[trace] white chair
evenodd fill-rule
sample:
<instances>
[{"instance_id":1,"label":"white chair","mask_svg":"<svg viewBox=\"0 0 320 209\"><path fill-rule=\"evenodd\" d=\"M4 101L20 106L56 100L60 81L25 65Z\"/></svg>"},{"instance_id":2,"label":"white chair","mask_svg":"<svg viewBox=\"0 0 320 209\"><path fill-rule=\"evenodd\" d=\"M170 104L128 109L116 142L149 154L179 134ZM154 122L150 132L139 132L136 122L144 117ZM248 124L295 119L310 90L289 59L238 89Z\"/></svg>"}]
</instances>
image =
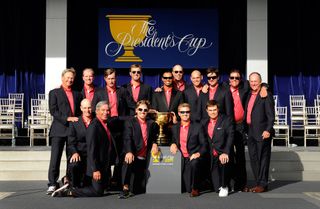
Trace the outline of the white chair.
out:
<instances>
[{"instance_id":1,"label":"white chair","mask_svg":"<svg viewBox=\"0 0 320 209\"><path fill-rule=\"evenodd\" d=\"M15 115L14 108L15 104L15 100L13 99L4 98L0 98L0 137L6 139L11 138L12 142L12 146L15 146L15 134L16 136L15 125L14 121ZM11 130L8 132L4 130L6 130Z\"/></svg>"},{"instance_id":2,"label":"white chair","mask_svg":"<svg viewBox=\"0 0 320 209\"><path fill-rule=\"evenodd\" d=\"M304 98L304 95L290 95L290 117L291 121L290 128L290 133L291 137L293 134L293 130L304 130L305 116L305 112L306 102Z\"/></svg>"},{"instance_id":3,"label":"white chair","mask_svg":"<svg viewBox=\"0 0 320 209\"><path fill-rule=\"evenodd\" d=\"M24 125L24 93L9 93L9 99L15 99L15 105L14 109L15 115L15 122L20 122L23 129Z\"/></svg>"},{"instance_id":4,"label":"white chair","mask_svg":"<svg viewBox=\"0 0 320 209\"><path fill-rule=\"evenodd\" d=\"M278 139L284 139L287 147L289 144L289 126L287 122L287 107L276 107L275 118L275 122L274 127L273 125L275 131L275 135L272 141L272 147L273 145L273 140Z\"/></svg>"},{"instance_id":5,"label":"white chair","mask_svg":"<svg viewBox=\"0 0 320 209\"><path fill-rule=\"evenodd\" d=\"M49 146L49 134L48 116L47 118L48 113L48 109L47 100L31 99L31 114L28 118L29 123L28 124L28 130L30 138L30 146L34 146L34 139L37 138L46 139L46 145Z\"/></svg>"},{"instance_id":6,"label":"white chair","mask_svg":"<svg viewBox=\"0 0 320 209\"><path fill-rule=\"evenodd\" d=\"M319 112L318 112L316 107L306 107L306 120L304 128L304 145L306 148L307 144L307 139L317 139L319 142L320 136L320 121Z\"/></svg>"},{"instance_id":7,"label":"white chair","mask_svg":"<svg viewBox=\"0 0 320 209\"><path fill-rule=\"evenodd\" d=\"M41 100L48 100L48 94L44 94L38 93L37 96L38 99Z\"/></svg>"},{"instance_id":8,"label":"white chair","mask_svg":"<svg viewBox=\"0 0 320 209\"><path fill-rule=\"evenodd\" d=\"M273 95L274 103L275 107L278 107L279 106L278 101L278 95Z\"/></svg>"}]
</instances>

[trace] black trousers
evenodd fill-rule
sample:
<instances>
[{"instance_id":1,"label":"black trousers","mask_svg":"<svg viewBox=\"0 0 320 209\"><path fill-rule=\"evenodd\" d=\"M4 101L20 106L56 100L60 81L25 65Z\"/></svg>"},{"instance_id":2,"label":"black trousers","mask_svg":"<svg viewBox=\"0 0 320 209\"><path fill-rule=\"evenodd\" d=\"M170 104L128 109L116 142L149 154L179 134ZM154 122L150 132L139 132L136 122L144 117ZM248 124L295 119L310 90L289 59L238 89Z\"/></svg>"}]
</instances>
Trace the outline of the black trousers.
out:
<instances>
[{"instance_id":1,"label":"black trousers","mask_svg":"<svg viewBox=\"0 0 320 209\"><path fill-rule=\"evenodd\" d=\"M192 189L199 189L200 177L201 162L201 158L194 159L190 161L189 158L186 158L182 157L182 168L183 190L182 188L183 192L185 190L190 193Z\"/></svg>"},{"instance_id":2,"label":"black trousers","mask_svg":"<svg viewBox=\"0 0 320 209\"><path fill-rule=\"evenodd\" d=\"M257 140L253 137L249 136L247 144L250 158L251 167L255 178L256 184L258 186L266 187L268 184L268 179L270 162L271 152L271 142L272 138L271 137L267 139L263 140Z\"/></svg>"},{"instance_id":3,"label":"black trousers","mask_svg":"<svg viewBox=\"0 0 320 209\"><path fill-rule=\"evenodd\" d=\"M85 176L86 172L87 160L85 156L79 156L81 157L81 161L70 163L70 159L68 159L68 164L67 175L70 180L71 186L74 187L82 187L84 186Z\"/></svg>"},{"instance_id":4,"label":"black trousers","mask_svg":"<svg viewBox=\"0 0 320 209\"><path fill-rule=\"evenodd\" d=\"M243 124L241 123L242 124L237 124L236 127L234 134L234 164L233 175L232 179L234 180L234 189L237 190L241 190L246 186L247 182L246 162L245 155L245 144L246 142L243 136L244 132L243 128Z\"/></svg>"},{"instance_id":5,"label":"black trousers","mask_svg":"<svg viewBox=\"0 0 320 209\"><path fill-rule=\"evenodd\" d=\"M138 159L136 156L134 160L130 165L125 162L124 161L122 168L122 184L125 185L129 185L129 190L135 194L139 194L144 193L146 192L147 172L147 162L146 160Z\"/></svg>"},{"instance_id":6,"label":"black trousers","mask_svg":"<svg viewBox=\"0 0 320 209\"><path fill-rule=\"evenodd\" d=\"M57 182L59 177L60 171L60 167L61 159L64 148L64 146L67 142L67 137L52 137L51 140L51 153L49 169L48 174L48 179L49 181L48 186L58 186L58 184Z\"/></svg>"},{"instance_id":7,"label":"black trousers","mask_svg":"<svg viewBox=\"0 0 320 209\"><path fill-rule=\"evenodd\" d=\"M108 173L105 171L103 172L101 172L101 180L97 181L96 181L91 177L87 176L87 178L91 179L91 182L86 186L82 188L73 188L72 190L73 196L78 197L98 197L103 196L105 188L106 188L107 184L108 177Z\"/></svg>"},{"instance_id":8,"label":"black trousers","mask_svg":"<svg viewBox=\"0 0 320 209\"><path fill-rule=\"evenodd\" d=\"M232 173L231 174L232 165L232 161L226 164L221 164L219 157L215 157L211 156L212 160L211 161L212 165L211 166L211 178L213 186L213 190L216 192L218 192L220 187L227 187L229 186ZM229 159L230 161L230 156Z\"/></svg>"}]
</instances>

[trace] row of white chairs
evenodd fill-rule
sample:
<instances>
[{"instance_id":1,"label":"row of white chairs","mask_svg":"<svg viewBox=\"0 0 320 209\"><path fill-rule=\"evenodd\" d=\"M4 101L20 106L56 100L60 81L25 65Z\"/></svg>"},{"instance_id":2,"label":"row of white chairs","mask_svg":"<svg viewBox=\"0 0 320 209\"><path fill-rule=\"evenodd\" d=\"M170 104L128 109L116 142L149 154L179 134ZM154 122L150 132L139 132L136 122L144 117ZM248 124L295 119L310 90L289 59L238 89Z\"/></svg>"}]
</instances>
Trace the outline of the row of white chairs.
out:
<instances>
[{"instance_id":1,"label":"row of white chairs","mask_svg":"<svg viewBox=\"0 0 320 209\"><path fill-rule=\"evenodd\" d=\"M320 95L318 95L314 101L314 106L307 107L304 95L290 95L289 99L290 101L290 127L288 124L287 116L288 114L287 107L278 107L278 99L277 95L274 96L275 102L275 111L276 115L274 128L276 132L275 139L285 139L287 147L289 144L289 140L290 136L293 136L293 130L304 130L304 146L307 147L307 139L316 139L320 140Z\"/></svg>"},{"instance_id":2,"label":"row of white chairs","mask_svg":"<svg viewBox=\"0 0 320 209\"><path fill-rule=\"evenodd\" d=\"M11 139L12 141L12 146L15 146L15 139L18 134L17 123L21 123L21 127L24 128L24 126L27 125L28 131L28 136L30 136L30 146L33 146L34 138L45 138L47 146L49 145L49 136L48 134L52 119L52 118L49 112L47 94L38 94L37 99L31 99L31 115L29 116L26 124L24 123L24 112L23 105L24 93L19 93L11 94L11 92L7 98L0 98L0 138ZM39 129L43 131L39 132Z\"/></svg>"}]
</instances>

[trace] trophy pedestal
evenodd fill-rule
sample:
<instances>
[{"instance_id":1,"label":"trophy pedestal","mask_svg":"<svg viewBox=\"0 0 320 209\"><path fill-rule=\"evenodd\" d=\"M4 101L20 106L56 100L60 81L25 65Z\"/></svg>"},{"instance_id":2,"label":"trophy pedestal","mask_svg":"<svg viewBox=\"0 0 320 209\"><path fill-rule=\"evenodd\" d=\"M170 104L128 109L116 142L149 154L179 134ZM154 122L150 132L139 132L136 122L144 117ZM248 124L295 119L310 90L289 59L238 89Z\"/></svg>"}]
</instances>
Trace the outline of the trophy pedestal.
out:
<instances>
[{"instance_id":1,"label":"trophy pedestal","mask_svg":"<svg viewBox=\"0 0 320 209\"><path fill-rule=\"evenodd\" d=\"M177 152L176 155L172 155L170 151L170 147L166 146L158 146L161 153L160 155L151 157L149 165L149 176L147 182L146 189L146 193L155 194L171 193L180 194L181 192L181 156L180 152Z\"/></svg>"}]
</instances>

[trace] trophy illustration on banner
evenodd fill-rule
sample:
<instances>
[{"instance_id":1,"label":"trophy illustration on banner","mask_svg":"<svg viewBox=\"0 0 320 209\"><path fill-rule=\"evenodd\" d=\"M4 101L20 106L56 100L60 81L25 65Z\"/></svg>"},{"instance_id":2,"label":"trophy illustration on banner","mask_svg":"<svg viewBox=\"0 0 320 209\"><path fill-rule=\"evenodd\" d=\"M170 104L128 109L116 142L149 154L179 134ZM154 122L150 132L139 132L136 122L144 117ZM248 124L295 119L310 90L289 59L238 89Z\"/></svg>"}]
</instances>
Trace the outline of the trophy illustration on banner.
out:
<instances>
[{"instance_id":1,"label":"trophy illustration on banner","mask_svg":"<svg viewBox=\"0 0 320 209\"><path fill-rule=\"evenodd\" d=\"M110 31L113 38L116 42L123 46L124 54L116 58L115 62L142 62L143 60L139 57L134 54L134 47L141 43L146 36L148 29L148 21L151 16L149 15L108 15L105 17L109 18Z\"/></svg>"},{"instance_id":2,"label":"trophy illustration on banner","mask_svg":"<svg viewBox=\"0 0 320 209\"><path fill-rule=\"evenodd\" d=\"M156 122L159 126L160 127L159 134L157 141L157 144L160 145L168 145L169 142L167 134L165 132L166 129L165 129L169 122L171 118L171 114L168 112L157 112L156 118Z\"/></svg>"}]
</instances>

